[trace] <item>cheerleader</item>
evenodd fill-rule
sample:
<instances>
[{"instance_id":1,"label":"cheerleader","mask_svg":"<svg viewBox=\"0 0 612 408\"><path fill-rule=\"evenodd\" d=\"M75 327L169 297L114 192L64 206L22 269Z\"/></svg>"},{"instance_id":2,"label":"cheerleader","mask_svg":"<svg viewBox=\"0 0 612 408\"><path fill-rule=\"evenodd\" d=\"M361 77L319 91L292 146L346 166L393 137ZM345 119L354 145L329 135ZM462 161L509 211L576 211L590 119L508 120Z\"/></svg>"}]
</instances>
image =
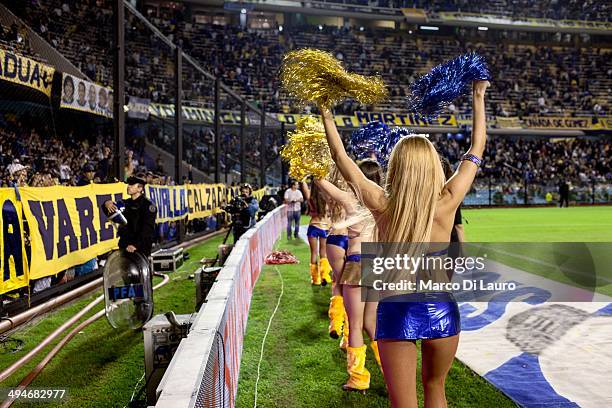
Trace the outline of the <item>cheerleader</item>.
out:
<instances>
[{"instance_id":1,"label":"cheerleader","mask_svg":"<svg viewBox=\"0 0 612 408\"><path fill-rule=\"evenodd\" d=\"M326 247L326 242L329 231L329 222L326 212L326 202L318 187L314 183L311 191L306 182L301 182L302 188L307 202L311 219L307 231L307 237L310 249L310 272L312 285L326 285L331 282L331 267L327 258ZM317 261L317 255L319 258L319 264Z\"/></svg>"},{"instance_id":2,"label":"cheerleader","mask_svg":"<svg viewBox=\"0 0 612 408\"><path fill-rule=\"evenodd\" d=\"M360 191L360 199L373 215L376 222L374 237L381 242L425 243L430 242L449 243L455 212L470 188L480 165L486 142L485 92L489 85L489 81L474 81L473 86L473 119L471 145L453 176L446 182L438 154L430 141L426 137L416 136L401 138L393 149L390 157L385 188L368 179L361 170L347 155L335 125L334 119L330 111L321 107L328 142L333 159L346 181ZM446 407L445 380L454 358L458 344L460 328L459 309L451 293L442 293L416 301L410 296L423 294L411 293L383 298L379 304L377 312L376 337L379 342L381 358L392 407L418 407L416 395L417 340L421 340L422 366L422 380L426 407Z\"/></svg>"},{"instance_id":3,"label":"cheerleader","mask_svg":"<svg viewBox=\"0 0 612 408\"><path fill-rule=\"evenodd\" d=\"M362 297L361 274L361 246L362 236L368 220L360 219L359 202L353 193L343 191L326 180L315 180L315 185L319 186L324 193L333 200L342 204L346 213L348 238L345 264L335 285L340 286L348 318L349 331L347 353L347 370L350 378L343 386L343 390L363 392L370 387L370 373L365 367L366 351L368 347L364 344L363 333L364 329L372 341L371 346L377 361L380 365L377 343L374 340L376 320L376 302L363 302ZM382 170L376 161L368 159L360 162L358 168L367 178L378 185L382 183Z\"/></svg>"}]
</instances>

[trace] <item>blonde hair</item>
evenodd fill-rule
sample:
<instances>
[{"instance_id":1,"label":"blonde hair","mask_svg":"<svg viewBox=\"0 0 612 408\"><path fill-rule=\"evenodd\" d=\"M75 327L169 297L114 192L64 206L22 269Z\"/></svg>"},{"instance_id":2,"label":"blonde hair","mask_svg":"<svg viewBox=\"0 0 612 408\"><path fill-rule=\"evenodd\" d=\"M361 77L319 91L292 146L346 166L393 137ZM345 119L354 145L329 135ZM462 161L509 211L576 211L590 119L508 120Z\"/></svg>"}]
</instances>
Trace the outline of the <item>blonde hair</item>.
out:
<instances>
[{"instance_id":1,"label":"blonde hair","mask_svg":"<svg viewBox=\"0 0 612 408\"><path fill-rule=\"evenodd\" d=\"M439 156L434 146L425 136L412 136L400 139L392 151L389 161L385 187L387 202L381 213L375 233L376 240L382 242L429 242L436 206L445 182L445 178ZM382 222L383 228L379 228Z\"/></svg>"}]
</instances>

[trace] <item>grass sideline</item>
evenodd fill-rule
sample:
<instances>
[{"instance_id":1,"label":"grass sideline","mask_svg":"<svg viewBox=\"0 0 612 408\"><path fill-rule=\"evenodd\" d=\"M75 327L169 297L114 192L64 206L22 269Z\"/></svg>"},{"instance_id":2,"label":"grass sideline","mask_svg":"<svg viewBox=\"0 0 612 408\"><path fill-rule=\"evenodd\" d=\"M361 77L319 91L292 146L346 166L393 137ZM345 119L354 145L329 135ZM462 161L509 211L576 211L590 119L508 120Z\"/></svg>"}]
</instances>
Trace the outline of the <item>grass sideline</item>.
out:
<instances>
[{"instance_id":1,"label":"grass sideline","mask_svg":"<svg viewBox=\"0 0 612 408\"><path fill-rule=\"evenodd\" d=\"M76 335L48 365L29 387L32 388L43 388L66 389L68 397L59 402L47 403L35 403L37 407L59 406L64 407L123 407L129 402L135 385L144 372L144 345L142 332L116 332L105 319L101 318ZM195 282L187 277L196 270L202 257L214 257L224 236L216 236L188 250L190 258L177 272L170 275L170 282L154 292L155 314L171 310L178 314L186 314L193 313L195 309ZM24 341L23 348L19 351L12 354L5 350L0 354L0 368L4 369L32 348L51 332L101 293L101 289L94 294L67 305L47 315L42 319L35 320L9 336ZM40 354L1 384L4 389L16 386L22 379L60 339L57 339ZM84 320L104 307L102 303L81 320ZM35 405L17 401L13 406L22 407ZM156 277L153 282L158 283L162 279Z\"/></svg>"},{"instance_id":2,"label":"grass sideline","mask_svg":"<svg viewBox=\"0 0 612 408\"><path fill-rule=\"evenodd\" d=\"M467 240L474 242L612 242L612 206L597 206L589 207L581 206L567 208L545 207L517 208L482 209L468 209L462 210L463 220Z\"/></svg>"},{"instance_id":3,"label":"grass sideline","mask_svg":"<svg viewBox=\"0 0 612 408\"><path fill-rule=\"evenodd\" d=\"M384 380L368 347L366 366L372 375L371 387L365 396L343 391L340 386L346 381L346 355L338 347L338 341L327 337L327 313L331 287L312 287L309 282L308 264L309 248L302 240L288 241L283 237L277 244L277 248L290 250L301 262L296 265L281 265L277 267L282 275L284 283L284 294L267 338L258 389L258 407L388 407L389 403ZM263 270L255 289L250 311L241 364L237 403L240 408L253 407L254 391L262 338L280 292L280 279L274 266L266 265ZM453 407L493 406L499 408L516 406L511 401L482 378L456 360L451 369L447 383L447 396ZM418 387L419 398L422 399L422 387Z\"/></svg>"}]
</instances>

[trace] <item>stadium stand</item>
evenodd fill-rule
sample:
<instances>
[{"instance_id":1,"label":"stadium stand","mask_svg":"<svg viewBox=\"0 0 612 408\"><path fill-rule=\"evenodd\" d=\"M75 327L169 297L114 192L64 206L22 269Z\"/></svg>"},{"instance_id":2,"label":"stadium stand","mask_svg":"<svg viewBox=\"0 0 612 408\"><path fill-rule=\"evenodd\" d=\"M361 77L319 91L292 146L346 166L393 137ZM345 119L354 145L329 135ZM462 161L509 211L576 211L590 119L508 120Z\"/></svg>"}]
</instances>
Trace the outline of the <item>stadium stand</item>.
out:
<instances>
[{"instance_id":1,"label":"stadium stand","mask_svg":"<svg viewBox=\"0 0 612 408\"><path fill-rule=\"evenodd\" d=\"M527 17L532 18L545 18L563 20L591 20L610 21L609 3L603 0L588 0L584 1L572 0L568 1L556 0L537 1L523 0L495 0L491 1L477 0L379 0L318 0L326 3L368 6L387 8L420 8L435 12L444 11L458 11L500 15L515 18Z\"/></svg>"},{"instance_id":2,"label":"stadium stand","mask_svg":"<svg viewBox=\"0 0 612 408\"><path fill-rule=\"evenodd\" d=\"M223 76L226 83L253 101L262 101L269 111L298 112L287 97L279 92L277 70L283 53L293 48L314 47L329 50L346 62L348 68L361 73L381 72L392 91L390 102L374 107L362 107L349 102L338 108L340 113L370 108L398 111L405 110L404 98L408 93L408 84L436 64L466 51L477 51L486 57L493 71L504 74L495 77L488 113L506 116L540 114L568 115L603 114L609 109L607 96L612 85L611 50L586 43L576 53L576 47L556 41L553 35L547 44L537 45L533 42L489 39L474 29L458 28L455 38L408 33L391 29L341 28L309 25L287 28L282 31L246 29L230 24L225 25L201 24L186 18L179 10L169 15L167 10L163 15L149 14L156 25L214 74ZM109 9L91 7L96 2L62 2L58 0L42 0L34 7L24 6L18 13L49 40L91 79L106 85L110 76L111 61L105 57L104 46L111 40L110 25L104 23L110 13ZM143 35L136 22L129 20L135 26L128 32L127 39L143 46L130 46L135 52L127 56L129 94L151 98L153 102L168 102L164 75L159 70L168 70L158 61L170 61L162 55L153 55L146 51L164 52ZM211 94L202 83L194 83L185 98L211 107ZM466 100L459 100L455 108L460 114L469 110ZM74 33L77 22L88 29Z\"/></svg>"}]
</instances>

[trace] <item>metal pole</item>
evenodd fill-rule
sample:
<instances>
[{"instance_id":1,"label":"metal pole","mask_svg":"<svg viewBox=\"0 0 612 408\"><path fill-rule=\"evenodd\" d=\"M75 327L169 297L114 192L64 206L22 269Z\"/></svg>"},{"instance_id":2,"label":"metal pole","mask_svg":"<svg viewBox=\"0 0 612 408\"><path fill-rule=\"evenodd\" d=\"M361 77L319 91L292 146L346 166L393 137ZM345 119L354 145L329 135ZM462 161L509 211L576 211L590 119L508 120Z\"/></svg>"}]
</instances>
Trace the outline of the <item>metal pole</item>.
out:
<instances>
[{"instance_id":1,"label":"metal pole","mask_svg":"<svg viewBox=\"0 0 612 408\"><path fill-rule=\"evenodd\" d=\"M261 103L261 109L262 113L260 123L260 180L261 188L265 187L265 155L265 111L263 101Z\"/></svg>"},{"instance_id":2,"label":"metal pole","mask_svg":"<svg viewBox=\"0 0 612 408\"><path fill-rule=\"evenodd\" d=\"M287 169L286 164L282 158L281 159L281 184L287 184ZM285 123L281 121L281 143L283 147L286 143L286 140Z\"/></svg>"},{"instance_id":3,"label":"metal pole","mask_svg":"<svg viewBox=\"0 0 612 408\"><path fill-rule=\"evenodd\" d=\"M175 181L178 185L182 180L183 171L182 170L183 142L183 129L182 106L182 54L180 48L175 48L175 91L176 89L175 105Z\"/></svg>"},{"instance_id":4,"label":"metal pole","mask_svg":"<svg viewBox=\"0 0 612 408\"><path fill-rule=\"evenodd\" d=\"M175 184L177 185L182 182L183 168L182 169L183 153L183 129L182 106L182 54L181 49L177 47L175 50L175 89L176 93L175 98L175 113L174 117L175 121ZM179 243L183 241L185 230L184 220L180 220L177 224L177 240Z\"/></svg>"},{"instance_id":5,"label":"metal pole","mask_svg":"<svg viewBox=\"0 0 612 408\"><path fill-rule=\"evenodd\" d=\"M246 137L245 133L246 121L246 104L244 99L241 104L241 113L240 136L240 173L241 171L240 180L241 183L246 183Z\"/></svg>"},{"instance_id":6,"label":"metal pole","mask_svg":"<svg viewBox=\"0 0 612 408\"><path fill-rule=\"evenodd\" d=\"M221 141L220 110L220 80L217 78L215 81L215 89L214 116L214 121L215 143L215 178L214 176L215 183L220 183L220 159Z\"/></svg>"},{"instance_id":7,"label":"metal pole","mask_svg":"<svg viewBox=\"0 0 612 408\"><path fill-rule=\"evenodd\" d=\"M115 0L113 3L113 37L115 46L113 52L114 56L113 73L113 117L114 151L113 176L122 181L125 175L123 162L125 147L125 113L123 108L125 104L125 82L124 78L125 68L125 50L124 27L124 9L123 0Z\"/></svg>"}]
</instances>

